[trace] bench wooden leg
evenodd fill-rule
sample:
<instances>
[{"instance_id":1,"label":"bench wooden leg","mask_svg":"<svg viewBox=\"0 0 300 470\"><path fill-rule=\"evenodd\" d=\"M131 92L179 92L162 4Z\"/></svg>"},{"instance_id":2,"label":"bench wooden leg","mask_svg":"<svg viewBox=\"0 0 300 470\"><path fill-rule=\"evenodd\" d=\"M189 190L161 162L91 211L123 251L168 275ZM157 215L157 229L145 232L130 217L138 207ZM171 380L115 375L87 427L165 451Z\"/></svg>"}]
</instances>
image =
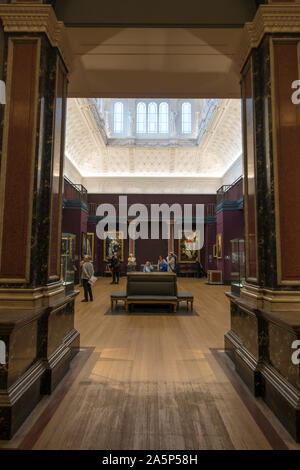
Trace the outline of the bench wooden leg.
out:
<instances>
[{"instance_id":1,"label":"bench wooden leg","mask_svg":"<svg viewBox=\"0 0 300 470\"><path fill-rule=\"evenodd\" d=\"M125 301L125 306L127 314L128 312L128 307L129 305L127 301Z\"/></svg>"}]
</instances>

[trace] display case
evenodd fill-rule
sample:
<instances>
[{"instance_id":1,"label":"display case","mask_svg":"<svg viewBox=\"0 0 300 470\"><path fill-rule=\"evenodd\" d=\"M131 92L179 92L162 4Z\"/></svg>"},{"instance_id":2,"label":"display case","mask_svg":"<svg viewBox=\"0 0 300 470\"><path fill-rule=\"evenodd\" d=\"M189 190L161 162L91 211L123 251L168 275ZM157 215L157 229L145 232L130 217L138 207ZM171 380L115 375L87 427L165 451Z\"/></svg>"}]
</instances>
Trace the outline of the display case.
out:
<instances>
[{"instance_id":1,"label":"display case","mask_svg":"<svg viewBox=\"0 0 300 470\"><path fill-rule=\"evenodd\" d=\"M240 290L244 283L245 279L245 271L246 267L245 258L245 240L242 238L239 238L231 240L231 291L236 295L240 296Z\"/></svg>"},{"instance_id":2,"label":"display case","mask_svg":"<svg viewBox=\"0 0 300 470\"><path fill-rule=\"evenodd\" d=\"M75 261L74 259L75 255L75 251L76 235L72 234L64 233L63 232L61 242L61 280L62 280L66 290L66 295L74 290L75 276Z\"/></svg>"}]
</instances>

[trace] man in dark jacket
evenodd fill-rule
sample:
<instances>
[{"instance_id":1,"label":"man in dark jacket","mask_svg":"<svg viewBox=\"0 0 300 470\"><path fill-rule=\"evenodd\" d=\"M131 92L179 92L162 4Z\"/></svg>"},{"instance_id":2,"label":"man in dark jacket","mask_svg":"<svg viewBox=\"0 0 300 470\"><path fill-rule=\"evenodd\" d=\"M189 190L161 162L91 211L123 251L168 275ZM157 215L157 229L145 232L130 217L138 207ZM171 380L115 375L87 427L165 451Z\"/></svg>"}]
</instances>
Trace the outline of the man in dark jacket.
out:
<instances>
[{"instance_id":1,"label":"man in dark jacket","mask_svg":"<svg viewBox=\"0 0 300 470\"><path fill-rule=\"evenodd\" d=\"M120 277L121 263L120 259L117 253L115 252L112 258L110 263L112 271L113 277L113 281L110 283L113 284L119 284Z\"/></svg>"}]
</instances>

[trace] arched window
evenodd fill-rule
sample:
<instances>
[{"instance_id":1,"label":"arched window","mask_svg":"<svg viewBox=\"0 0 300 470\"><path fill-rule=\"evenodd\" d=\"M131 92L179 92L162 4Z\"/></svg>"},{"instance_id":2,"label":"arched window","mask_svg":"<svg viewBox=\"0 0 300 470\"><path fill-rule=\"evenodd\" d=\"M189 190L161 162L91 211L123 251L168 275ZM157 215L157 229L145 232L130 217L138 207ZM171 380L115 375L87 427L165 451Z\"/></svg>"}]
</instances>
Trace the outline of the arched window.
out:
<instances>
[{"instance_id":1,"label":"arched window","mask_svg":"<svg viewBox=\"0 0 300 470\"><path fill-rule=\"evenodd\" d=\"M137 106L137 111L136 122L137 130L136 128L137 133L146 133L147 131L147 125L146 127L147 119L146 104L142 102L139 102Z\"/></svg>"},{"instance_id":2,"label":"arched window","mask_svg":"<svg viewBox=\"0 0 300 470\"><path fill-rule=\"evenodd\" d=\"M148 133L157 133L158 124L157 121L157 104L153 102L150 102L148 106Z\"/></svg>"},{"instance_id":3,"label":"arched window","mask_svg":"<svg viewBox=\"0 0 300 470\"><path fill-rule=\"evenodd\" d=\"M192 131L192 120L191 103L187 102L186 102L182 104L182 133L185 134L190 134Z\"/></svg>"},{"instance_id":4,"label":"arched window","mask_svg":"<svg viewBox=\"0 0 300 470\"><path fill-rule=\"evenodd\" d=\"M123 133L124 125L124 110L123 103L121 102L116 102L114 105L114 133L117 134Z\"/></svg>"},{"instance_id":5,"label":"arched window","mask_svg":"<svg viewBox=\"0 0 300 470\"><path fill-rule=\"evenodd\" d=\"M159 133L163 133L167 134L169 131L169 108L168 103L164 102L161 102L159 106Z\"/></svg>"}]
</instances>

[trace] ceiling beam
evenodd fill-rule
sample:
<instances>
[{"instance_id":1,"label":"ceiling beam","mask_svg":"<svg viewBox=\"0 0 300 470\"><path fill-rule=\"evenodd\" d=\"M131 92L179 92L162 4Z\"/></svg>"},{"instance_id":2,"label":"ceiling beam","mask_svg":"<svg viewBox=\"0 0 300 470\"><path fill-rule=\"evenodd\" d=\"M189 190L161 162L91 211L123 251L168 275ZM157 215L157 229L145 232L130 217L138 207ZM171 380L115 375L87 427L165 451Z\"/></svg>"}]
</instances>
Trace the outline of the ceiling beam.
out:
<instances>
[{"instance_id":1,"label":"ceiling beam","mask_svg":"<svg viewBox=\"0 0 300 470\"><path fill-rule=\"evenodd\" d=\"M113 5L106 0L84 0L84 6L82 0L65 0L55 2L55 10L59 20L63 21L66 26L91 27L99 26L114 27L216 27L241 27L248 21L252 21L257 8L257 0L210 0L206 2L197 0L162 0L152 0L147 2L139 0L114 0Z\"/></svg>"}]
</instances>

